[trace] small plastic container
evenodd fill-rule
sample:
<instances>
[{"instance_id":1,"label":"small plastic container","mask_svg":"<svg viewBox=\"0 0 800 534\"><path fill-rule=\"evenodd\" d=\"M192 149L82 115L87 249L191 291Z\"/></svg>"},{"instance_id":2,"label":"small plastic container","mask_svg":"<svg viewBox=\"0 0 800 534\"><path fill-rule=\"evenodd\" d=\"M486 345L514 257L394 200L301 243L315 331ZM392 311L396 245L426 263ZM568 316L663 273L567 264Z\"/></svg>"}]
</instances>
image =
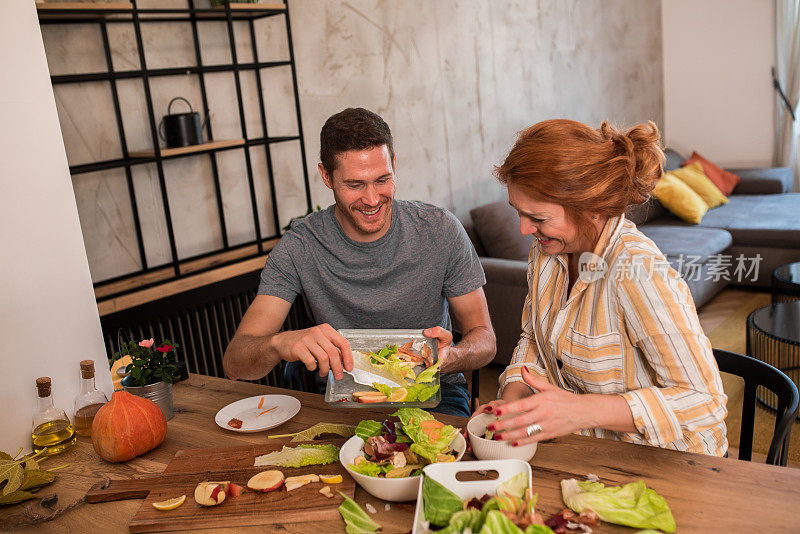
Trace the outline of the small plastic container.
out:
<instances>
[{"instance_id":1,"label":"small plastic container","mask_svg":"<svg viewBox=\"0 0 800 534\"><path fill-rule=\"evenodd\" d=\"M429 465L423 468L423 476L428 476L454 493L463 500L470 499L474 497L479 498L486 494L495 495L498 485L521 473L527 473L528 487L532 486L532 472L529 464L521 460L495 460L493 461L470 461L451 463L438 463ZM425 521L422 489L422 485L420 481L418 493L412 534L418 534L425 531ZM459 473L480 472L487 472L496 471L498 475L496 479L490 480L459 481L456 477Z\"/></svg>"},{"instance_id":2,"label":"small plastic container","mask_svg":"<svg viewBox=\"0 0 800 534\"><path fill-rule=\"evenodd\" d=\"M338 331L350 344L355 359L358 355L358 351L372 351L376 352L388 345L395 345L401 346L413 340L415 343L424 342L431 351L432 358L436 361L438 352L436 339L424 337L423 330L405 329L342 329ZM328 373L325 400L330 406L348 408L399 408L404 407L431 408L437 406L441 400L441 389L437 390L435 394L427 400L419 402L396 402L358 403L352 393L359 391L366 391L372 389L370 385L356 383L351 375L345 373L341 380L335 380L332 373ZM416 375L425 370L425 364L420 364L413 369ZM431 385L440 385L440 375L437 374ZM413 381L409 380L407 384L399 383L401 385L414 385Z\"/></svg>"}]
</instances>

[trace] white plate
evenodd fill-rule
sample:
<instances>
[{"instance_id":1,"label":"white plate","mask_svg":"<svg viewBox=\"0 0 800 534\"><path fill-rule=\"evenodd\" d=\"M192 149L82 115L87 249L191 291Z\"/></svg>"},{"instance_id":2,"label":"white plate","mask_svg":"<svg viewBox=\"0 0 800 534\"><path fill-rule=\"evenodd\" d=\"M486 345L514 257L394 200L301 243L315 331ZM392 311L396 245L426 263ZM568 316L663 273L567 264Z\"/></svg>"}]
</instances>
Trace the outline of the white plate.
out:
<instances>
[{"instance_id":1,"label":"white plate","mask_svg":"<svg viewBox=\"0 0 800 534\"><path fill-rule=\"evenodd\" d=\"M273 428L289 420L297 414L301 407L300 401L293 397L285 395L261 395L239 400L228 405L217 412L215 419L217 425L227 430L239 432L257 432ZM227 423L233 418L240 419L243 423L241 429L232 428ZM277 407L270 412L259 416L258 414L273 407ZM262 398L264 399L262 407L258 408Z\"/></svg>"}]
</instances>

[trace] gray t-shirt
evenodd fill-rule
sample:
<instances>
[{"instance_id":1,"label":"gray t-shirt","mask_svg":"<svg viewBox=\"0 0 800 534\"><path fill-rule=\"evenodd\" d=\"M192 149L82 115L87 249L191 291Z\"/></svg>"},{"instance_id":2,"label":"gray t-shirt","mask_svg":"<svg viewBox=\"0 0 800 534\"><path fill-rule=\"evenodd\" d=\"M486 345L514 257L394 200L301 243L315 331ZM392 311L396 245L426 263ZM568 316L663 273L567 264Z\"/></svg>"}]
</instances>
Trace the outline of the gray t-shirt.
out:
<instances>
[{"instance_id":1,"label":"gray t-shirt","mask_svg":"<svg viewBox=\"0 0 800 534\"><path fill-rule=\"evenodd\" d=\"M485 285L485 277L476 253L461 223L447 210L421 202L394 200L390 229L378 240L365 243L355 241L346 236L335 216L333 205L324 210L296 220L269 255L262 273L258 294L275 296L292 303L298 294L304 293L316 324L328 323L335 328L398 328L421 329L439 325L450 330L451 325L446 298L464 295Z\"/></svg>"}]
</instances>

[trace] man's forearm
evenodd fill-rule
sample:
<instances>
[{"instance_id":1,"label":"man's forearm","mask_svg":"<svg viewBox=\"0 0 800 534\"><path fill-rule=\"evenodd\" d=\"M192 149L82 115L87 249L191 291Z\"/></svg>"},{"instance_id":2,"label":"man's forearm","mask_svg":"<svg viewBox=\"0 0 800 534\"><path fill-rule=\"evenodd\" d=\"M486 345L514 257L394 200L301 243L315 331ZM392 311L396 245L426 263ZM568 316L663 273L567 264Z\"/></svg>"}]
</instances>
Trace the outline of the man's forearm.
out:
<instances>
[{"instance_id":1,"label":"man's forearm","mask_svg":"<svg viewBox=\"0 0 800 534\"><path fill-rule=\"evenodd\" d=\"M481 326L472 329L465 334L459 342L451 348L441 371L448 373L469 371L483 367L491 361L496 352L496 339L494 333L490 327Z\"/></svg>"},{"instance_id":2,"label":"man's forearm","mask_svg":"<svg viewBox=\"0 0 800 534\"><path fill-rule=\"evenodd\" d=\"M274 368L281 359L270 342L275 334L264 336L236 335L231 341L222 360L225 373L231 379L255 380L264 377Z\"/></svg>"}]
</instances>

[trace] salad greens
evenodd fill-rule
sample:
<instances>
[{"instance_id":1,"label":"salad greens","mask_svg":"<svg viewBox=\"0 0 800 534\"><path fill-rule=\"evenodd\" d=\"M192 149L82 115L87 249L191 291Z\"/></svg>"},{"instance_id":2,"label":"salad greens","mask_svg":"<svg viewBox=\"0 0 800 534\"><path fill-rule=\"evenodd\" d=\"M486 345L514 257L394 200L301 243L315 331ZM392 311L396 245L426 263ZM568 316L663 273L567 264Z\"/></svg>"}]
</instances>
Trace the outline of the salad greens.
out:
<instances>
[{"instance_id":1,"label":"salad greens","mask_svg":"<svg viewBox=\"0 0 800 534\"><path fill-rule=\"evenodd\" d=\"M351 425L332 423L318 423L300 432L290 434L274 435L268 436L269 439L292 437L291 442L307 441L311 441L316 439L323 434L336 434L345 437L350 437L354 434L355 428Z\"/></svg>"},{"instance_id":2,"label":"salad greens","mask_svg":"<svg viewBox=\"0 0 800 534\"><path fill-rule=\"evenodd\" d=\"M340 491L339 494L344 498L344 502L337 508L346 524L346 532L349 534L363 534L372 533L381 529L381 525L376 522L353 500Z\"/></svg>"},{"instance_id":3,"label":"salad greens","mask_svg":"<svg viewBox=\"0 0 800 534\"><path fill-rule=\"evenodd\" d=\"M543 524L541 515L535 511L536 497L529 488L527 473L521 473L498 485L495 496L469 499L465 502L457 495L430 477L424 476L422 484L422 499L424 516L430 525L443 528L435 534L450 534L463 531L468 528L478 534L553 534L552 530Z\"/></svg>"},{"instance_id":4,"label":"salad greens","mask_svg":"<svg viewBox=\"0 0 800 534\"><path fill-rule=\"evenodd\" d=\"M393 478L398 478L419 475L424 465L441 461L455 461L456 453L450 449L450 444L458 433L458 429L438 421L428 412L415 408L401 408L392 415L400 419L400 425L390 420L381 423L373 420L362 420L356 427L355 434L365 440L364 455L356 457L347 467L353 471L366 476Z\"/></svg>"},{"instance_id":5,"label":"salad greens","mask_svg":"<svg viewBox=\"0 0 800 534\"><path fill-rule=\"evenodd\" d=\"M254 466L266 466L271 465L283 467L300 467L310 465L323 465L333 463L339 461L339 447L332 444L322 444L316 445L311 444L307 445L301 445L294 447L283 446L282 451L277 451L256 457Z\"/></svg>"},{"instance_id":6,"label":"salad greens","mask_svg":"<svg viewBox=\"0 0 800 534\"><path fill-rule=\"evenodd\" d=\"M562 498L569 508L578 513L588 509L594 510L603 521L644 529L657 529L670 533L675 531L676 525L666 500L653 490L646 487L643 481L626 484L620 487L606 486L599 482L581 481L574 479L561 480Z\"/></svg>"},{"instance_id":7,"label":"salad greens","mask_svg":"<svg viewBox=\"0 0 800 534\"><path fill-rule=\"evenodd\" d=\"M409 359L402 358L397 344L392 345L388 345L377 352L369 351L359 351L367 360L370 365L381 372L395 378L395 381L403 383L407 380L415 380L416 375L413 369L419 362Z\"/></svg>"}]
</instances>

